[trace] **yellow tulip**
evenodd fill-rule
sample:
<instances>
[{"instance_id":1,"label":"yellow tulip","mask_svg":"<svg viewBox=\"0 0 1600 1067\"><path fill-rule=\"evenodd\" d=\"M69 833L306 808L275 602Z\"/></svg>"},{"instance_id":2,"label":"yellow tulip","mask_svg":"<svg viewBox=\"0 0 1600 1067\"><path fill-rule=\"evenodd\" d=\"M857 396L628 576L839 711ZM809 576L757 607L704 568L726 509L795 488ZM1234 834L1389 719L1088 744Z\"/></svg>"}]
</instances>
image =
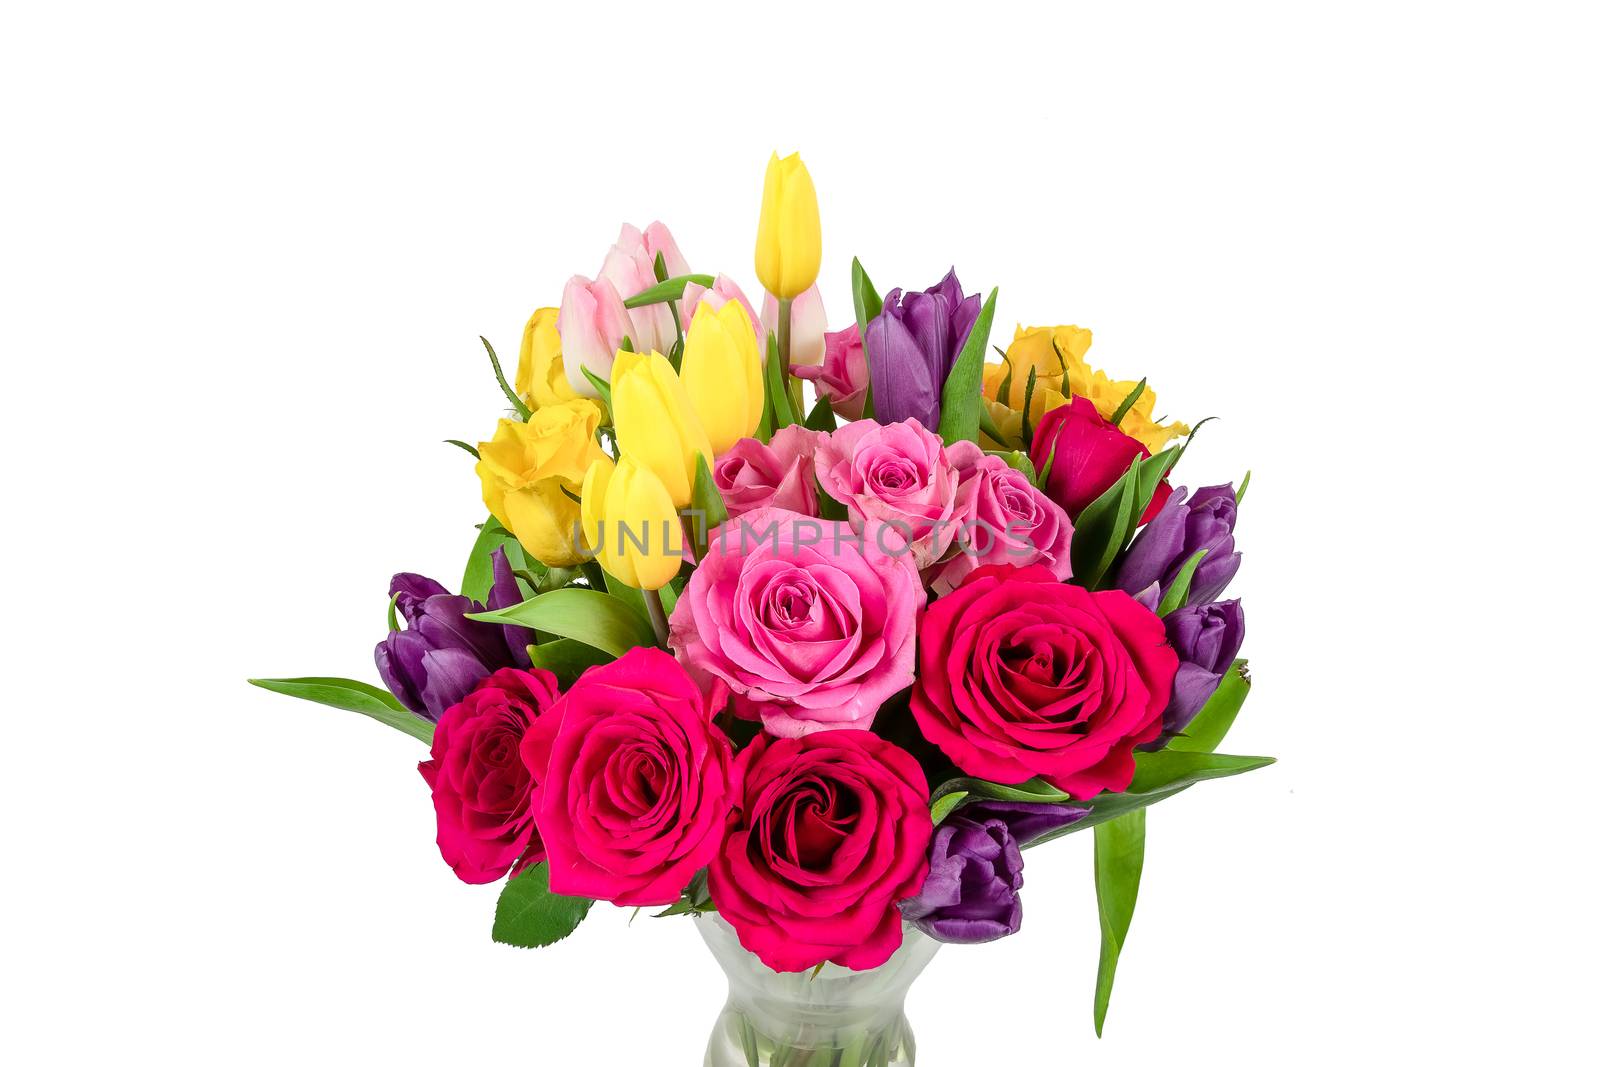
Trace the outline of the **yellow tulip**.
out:
<instances>
[{"instance_id":1,"label":"yellow tulip","mask_svg":"<svg viewBox=\"0 0 1600 1067\"><path fill-rule=\"evenodd\" d=\"M767 165L755 256L757 275L765 288L779 299L792 300L811 287L817 279L821 260L821 231L815 189L808 171L797 153L781 159L774 152Z\"/></svg>"},{"instance_id":2,"label":"yellow tulip","mask_svg":"<svg viewBox=\"0 0 1600 1067\"><path fill-rule=\"evenodd\" d=\"M480 458L476 468L481 483L484 502L493 516L514 535L527 551L546 566L570 566L580 560L570 532L577 515L576 504L562 490L576 491L594 458L602 456L594 436L600 421L600 407L588 399L578 399L535 410L527 423L501 419L492 440L478 443Z\"/></svg>"},{"instance_id":3,"label":"yellow tulip","mask_svg":"<svg viewBox=\"0 0 1600 1067\"><path fill-rule=\"evenodd\" d=\"M706 300L698 303L683 346L681 380L689 402L707 434L713 453L720 456L740 439L752 435L758 427L764 407L764 380L754 327L740 302L731 300L714 310Z\"/></svg>"},{"instance_id":4,"label":"yellow tulip","mask_svg":"<svg viewBox=\"0 0 1600 1067\"><path fill-rule=\"evenodd\" d=\"M559 309L546 307L536 310L525 325L515 383L515 391L532 410L556 405L578 398L566 378L562 357L560 337L556 327Z\"/></svg>"},{"instance_id":5,"label":"yellow tulip","mask_svg":"<svg viewBox=\"0 0 1600 1067\"><path fill-rule=\"evenodd\" d=\"M582 487L581 523L590 550L605 571L625 584L643 590L659 590L678 574L685 550L681 522L665 486L650 469L625 454L616 464L603 455L589 468Z\"/></svg>"},{"instance_id":6,"label":"yellow tulip","mask_svg":"<svg viewBox=\"0 0 1600 1067\"><path fill-rule=\"evenodd\" d=\"M665 487L674 506L681 508L689 506L699 455L710 465L714 455L707 435L688 398L684 386L666 358L654 351L646 355L619 353L612 372L612 405L619 452L652 471Z\"/></svg>"}]
</instances>

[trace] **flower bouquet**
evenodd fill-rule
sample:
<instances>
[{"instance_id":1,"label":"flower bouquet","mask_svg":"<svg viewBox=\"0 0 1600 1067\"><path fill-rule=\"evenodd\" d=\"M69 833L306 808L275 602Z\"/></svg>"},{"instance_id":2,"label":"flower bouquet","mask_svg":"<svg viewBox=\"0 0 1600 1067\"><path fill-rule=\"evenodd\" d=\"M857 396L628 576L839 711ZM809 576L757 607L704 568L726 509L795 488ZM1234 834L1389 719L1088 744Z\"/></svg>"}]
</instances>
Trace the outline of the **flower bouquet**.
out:
<instances>
[{"instance_id":1,"label":"flower bouquet","mask_svg":"<svg viewBox=\"0 0 1600 1067\"><path fill-rule=\"evenodd\" d=\"M1194 431L1159 419L1148 383L1114 380L1085 362L1091 333L1074 326L1023 328L986 363L997 293L967 294L953 269L929 290L878 292L858 260L852 267L854 323L830 332L816 286L822 251L816 191L798 155L768 164L754 266L766 293L761 314L730 277L693 273L666 226L625 227L594 278L572 277L556 307L532 313L512 384L484 341L510 412L472 453L487 510L458 592L420 574L396 574L376 667L385 688L339 678L259 679L255 685L369 715L432 746L419 769L435 803L438 850L463 882L505 881L493 925L496 941L536 948L568 936L596 901L692 917L729 975L730 995L706 1055L709 1065L886 1065L915 1059L902 1008L907 986L941 943L987 942L1019 931L1024 849L1092 829L1102 939L1093 1018L1100 1029L1142 871L1145 808L1198 782L1260 768L1272 760L1215 753L1249 691L1240 601L1220 599L1241 563L1232 532L1246 482L1189 490L1170 484Z\"/></svg>"}]
</instances>

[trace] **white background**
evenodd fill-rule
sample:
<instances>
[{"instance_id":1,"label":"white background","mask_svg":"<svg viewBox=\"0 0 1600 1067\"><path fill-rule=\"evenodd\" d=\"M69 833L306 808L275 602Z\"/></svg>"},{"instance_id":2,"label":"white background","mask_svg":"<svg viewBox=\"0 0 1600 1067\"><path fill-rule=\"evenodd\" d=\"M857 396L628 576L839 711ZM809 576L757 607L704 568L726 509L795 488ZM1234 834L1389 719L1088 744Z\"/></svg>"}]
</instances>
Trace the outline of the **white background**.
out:
<instances>
[{"instance_id":1,"label":"white background","mask_svg":"<svg viewBox=\"0 0 1600 1067\"><path fill-rule=\"evenodd\" d=\"M622 221L667 220L695 269L730 272L753 293L752 244L767 152L800 148L819 187L825 233L824 295L836 326L848 321L849 257L860 255L881 287L930 285L953 262L970 288L1000 287L997 340L1016 322L1092 326L1092 362L1124 378L1148 374L1166 413L1209 424L1179 474L1192 485L1256 474L1239 528L1256 690L1226 749L1280 757L1270 770L1200 787L1153 811L1143 889L1102 1042L1089 1013L1097 944L1088 834L1029 855L1024 934L989 947L944 949L909 1004L927 1067L985 1064L1571 1059L1593 1009L1595 688L1593 422L1596 415L1596 32L1579 5L1126 5L1100 12L987 3L956 6L624 6L12 4L0 21L4 524L4 1021L10 1063L695 1063L724 991L691 925L600 907L570 941L536 955L490 943L495 889L460 886L437 857L417 742L358 717L247 688L245 676L332 673L371 679L390 572L411 568L455 582L482 510L469 459L440 439L487 437L501 404L476 335L514 354L523 320L573 273L593 274Z\"/></svg>"}]
</instances>

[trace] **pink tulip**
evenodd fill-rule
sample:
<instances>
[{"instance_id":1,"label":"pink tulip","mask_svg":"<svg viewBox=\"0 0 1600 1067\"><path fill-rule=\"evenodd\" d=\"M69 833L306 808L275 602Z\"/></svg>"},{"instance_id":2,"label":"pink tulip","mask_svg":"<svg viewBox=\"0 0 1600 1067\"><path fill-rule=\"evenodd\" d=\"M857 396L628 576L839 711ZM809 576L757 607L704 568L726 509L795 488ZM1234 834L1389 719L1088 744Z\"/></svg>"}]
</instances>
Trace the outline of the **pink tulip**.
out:
<instances>
[{"instance_id":1,"label":"pink tulip","mask_svg":"<svg viewBox=\"0 0 1600 1067\"><path fill-rule=\"evenodd\" d=\"M814 285L794 299L791 311L790 338L790 366L818 366L823 362L825 350L824 335L827 328L826 316L819 289ZM768 330L776 330L778 317L778 300L769 292L764 299L762 321Z\"/></svg>"},{"instance_id":2,"label":"pink tulip","mask_svg":"<svg viewBox=\"0 0 1600 1067\"><path fill-rule=\"evenodd\" d=\"M611 281L603 277L595 281L576 275L566 283L557 320L557 329L561 340L563 365L569 384L581 396L596 397L598 393L581 372L585 368L603 380L609 379L612 365L623 338L633 335L634 325L620 295Z\"/></svg>"},{"instance_id":3,"label":"pink tulip","mask_svg":"<svg viewBox=\"0 0 1600 1067\"><path fill-rule=\"evenodd\" d=\"M630 224L624 224L617 241L608 252L599 275L610 282L624 300L656 284L655 261L657 254L661 254L668 277L689 273L688 266L666 226L657 220L643 232ZM668 352L676 339L677 331L669 304L661 303L634 309L630 312L635 330L632 337L636 350Z\"/></svg>"},{"instance_id":4,"label":"pink tulip","mask_svg":"<svg viewBox=\"0 0 1600 1067\"><path fill-rule=\"evenodd\" d=\"M683 299L683 324L686 331L692 322L696 307L704 300L713 310L719 309L730 300L735 300L745 308L756 334L758 349L764 362L766 350L766 330L762 321L757 316L753 306L738 285L726 275L718 274L711 289L692 282L685 287Z\"/></svg>"}]
</instances>

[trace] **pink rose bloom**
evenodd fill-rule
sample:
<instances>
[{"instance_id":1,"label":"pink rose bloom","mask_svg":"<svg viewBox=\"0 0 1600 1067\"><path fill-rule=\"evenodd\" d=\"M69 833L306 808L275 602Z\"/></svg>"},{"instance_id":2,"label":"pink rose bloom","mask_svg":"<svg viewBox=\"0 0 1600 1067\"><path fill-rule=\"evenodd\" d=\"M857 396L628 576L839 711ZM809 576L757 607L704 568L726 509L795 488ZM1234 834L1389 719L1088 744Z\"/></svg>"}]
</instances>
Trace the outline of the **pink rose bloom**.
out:
<instances>
[{"instance_id":1,"label":"pink rose bloom","mask_svg":"<svg viewBox=\"0 0 1600 1067\"><path fill-rule=\"evenodd\" d=\"M760 736L738 756L738 775L742 784L732 825L708 872L711 897L721 916L733 926L742 945L776 971L803 971L828 961L859 971L882 965L902 943L902 919L898 903L918 893L928 874L927 848L932 834L928 784L918 761L891 743L867 731L831 731L783 741Z\"/></svg>"},{"instance_id":2,"label":"pink rose bloom","mask_svg":"<svg viewBox=\"0 0 1600 1067\"><path fill-rule=\"evenodd\" d=\"M1033 485L1027 476L995 456L983 455L978 459L973 480L973 510L955 554L932 573L930 587L938 596L952 591L976 568L989 564L1007 564L1016 568L1041 563L1060 581L1071 577L1070 544L1073 527L1063 509Z\"/></svg>"},{"instance_id":3,"label":"pink rose bloom","mask_svg":"<svg viewBox=\"0 0 1600 1067\"><path fill-rule=\"evenodd\" d=\"M824 333L824 353L820 365L799 365L791 368L794 376L813 382L819 398L828 399L833 410L843 417L854 420L862 418L870 378L865 354L858 327L852 323L845 331Z\"/></svg>"},{"instance_id":4,"label":"pink rose bloom","mask_svg":"<svg viewBox=\"0 0 1600 1067\"><path fill-rule=\"evenodd\" d=\"M742 438L716 461L713 478L732 518L762 507L774 507L813 517L820 514L815 488L814 452L819 434L794 424L778 431L767 446L751 438Z\"/></svg>"},{"instance_id":5,"label":"pink rose bloom","mask_svg":"<svg viewBox=\"0 0 1600 1067\"><path fill-rule=\"evenodd\" d=\"M540 783L536 797L553 892L640 906L672 903L719 849L731 802L732 748L726 737L713 725L703 695L676 660L658 649L639 647L611 663L589 669L524 739L520 755Z\"/></svg>"},{"instance_id":6,"label":"pink rose bloom","mask_svg":"<svg viewBox=\"0 0 1600 1067\"><path fill-rule=\"evenodd\" d=\"M881 703L913 682L916 614L927 598L908 554L884 552L877 527L858 535L849 526L776 508L760 508L722 524L672 611L669 643L718 707L730 691L736 714L759 719L774 734L789 737L838 728L868 730Z\"/></svg>"},{"instance_id":7,"label":"pink rose bloom","mask_svg":"<svg viewBox=\"0 0 1600 1067\"><path fill-rule=\"evenodd\" d=\"M946 448L939 437L912 420L884 425L868 420L850 423L818 442L816 457L817 477L824 492L847 508L853 526L859 533L869 523L882 523L898 534L919 570L941 560L960 535L971 516L977 465L984 453L971 441L959 441Z\"/></svg>"},{"instance_id":8,"label":"pink rose bloom","mask_svg":"<svg viewBox=\"0 0 1600 1067\"><path fill-rule=\"evenodd\" d=\"M544 717L560 696L555 676L547 671L504 668L489 675L460 702L447 709L436 724L430 758L417 766L432 791L437 823L437 843L442 856L462 882L481 884L499 880L521 860L536 862L543 855L530 798L535 782L519 756L519 747L533 722Z\"/></svg>"},{"instance_id":9,"label":"pink rose bloom","mask_svg":"<svg viewBox=\"0 0 1600 1067\"><path fill-rule=\"evenodd\" d=\"M790 330L790 353L791 367L814 366L823 362L825 354L826 315L819 289L814 285L794 299L791 309ZM776 332L779 308L777 298L768 292L764 298L762 321L767 331Z\"/></svg>"},{"instance_id":10,"label":"pink rose bloom","mask_svg":"<svg viewBox=\"0 0 1600 1067\"><path fill-rule=\"evenodd\" d=\"M629 224L623 225L617 241L607 253L600 271L600 277L610 282L623 300L627 299L656 284L655 260L658 253L662 255L668 278L689 273L688 265L666 226L658 220L643 231ZM630 335L635 351L667 353L678 336L669 301L629 310L633 329Z\"/></svg>"},{"instance_id":11,"label":"pink rose bloom","mask_svg":"<svg viewBox=\"0 0 1600 1067\"><path fill-rule=\"evenodd\" d=\"M756 334L759 353L764 361L766 354L766 329L747 297L736 283L725 274L718 274L710 289L693 282L688 283L684 289L682 319L685 331L693 320L693 315L699 303L703 300L715 311L731 300L739 302L746 311Z\"/></svg>"}]
</instances>

